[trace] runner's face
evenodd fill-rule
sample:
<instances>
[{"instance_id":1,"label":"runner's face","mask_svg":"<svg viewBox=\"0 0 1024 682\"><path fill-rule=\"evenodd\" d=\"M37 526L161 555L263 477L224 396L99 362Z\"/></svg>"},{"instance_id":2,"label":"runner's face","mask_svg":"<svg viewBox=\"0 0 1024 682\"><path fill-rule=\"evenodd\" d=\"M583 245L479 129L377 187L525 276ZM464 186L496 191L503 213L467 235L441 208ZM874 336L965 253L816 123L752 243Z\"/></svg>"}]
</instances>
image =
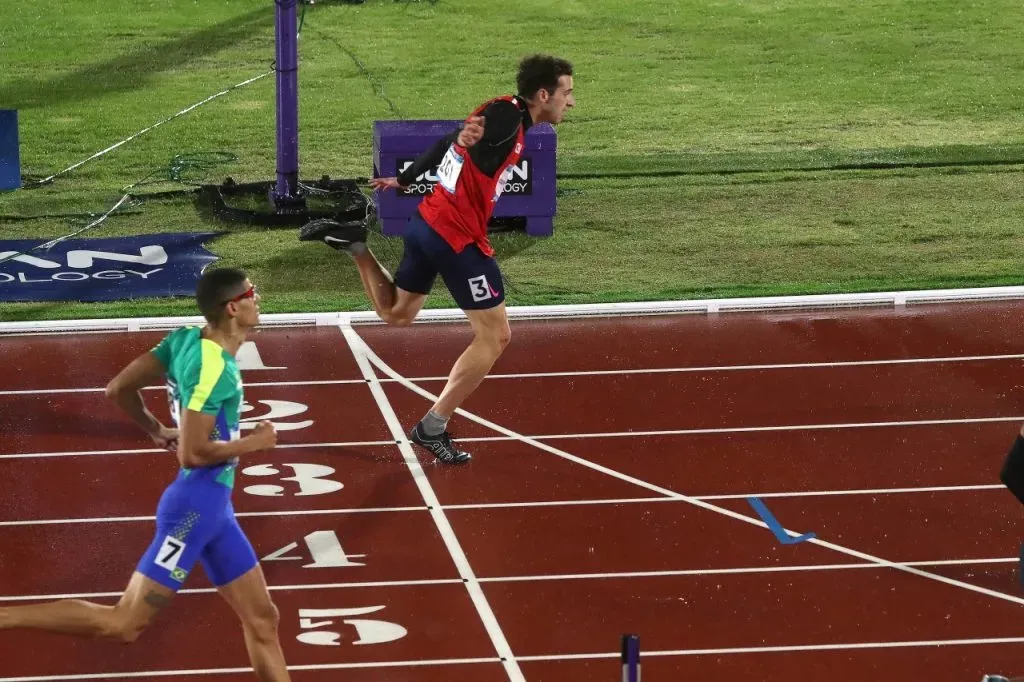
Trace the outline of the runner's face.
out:
<instances>
[{"instance_id":1,"label":"runner's face","mask_svg":"<svg viewBox=\"0 0 1024 682\"><path fill-rule=\"evenodd\" d=\"M244 282L244 287L241 292L227 303L231 315L236 318L242 326L253 327L259 323L260 302L261 297L248 277Z\"/></svg>"},{"instance_id":2,"label":"runner's face","mask_svg":"<svg viewBox=\"0 0 1024 682\"><path fill-rule=\"evenodd\" d=\"M543 122L548 122L554 124L560 123L563 119L566 111L576 105L573 92L573 76L564 75L559 77L558 85L553 93L548 94L547 91L541 90L539 94L545 99Z\"/></svg>"}]
</instances>

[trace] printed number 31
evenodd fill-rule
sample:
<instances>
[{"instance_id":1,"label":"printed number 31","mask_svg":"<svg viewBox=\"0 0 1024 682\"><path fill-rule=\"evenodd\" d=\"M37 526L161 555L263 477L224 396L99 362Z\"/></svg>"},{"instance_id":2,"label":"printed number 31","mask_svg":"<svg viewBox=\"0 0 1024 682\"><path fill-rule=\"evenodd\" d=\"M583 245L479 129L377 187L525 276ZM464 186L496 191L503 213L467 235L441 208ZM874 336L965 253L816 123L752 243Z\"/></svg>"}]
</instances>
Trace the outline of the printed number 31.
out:
<instances>
[{"instance_id":1,"label":"printed number 31","mask_svg":"<svg viewBox=\"0 0 1024 682\"><path fill-rule=\"evenodd\" d=\"M451 193L455 193L455 186L462 169L463 163L463 157L456 152L452 146L446 154L438 168L438 179L443 188Z\"/></svg>"}]
</instances>

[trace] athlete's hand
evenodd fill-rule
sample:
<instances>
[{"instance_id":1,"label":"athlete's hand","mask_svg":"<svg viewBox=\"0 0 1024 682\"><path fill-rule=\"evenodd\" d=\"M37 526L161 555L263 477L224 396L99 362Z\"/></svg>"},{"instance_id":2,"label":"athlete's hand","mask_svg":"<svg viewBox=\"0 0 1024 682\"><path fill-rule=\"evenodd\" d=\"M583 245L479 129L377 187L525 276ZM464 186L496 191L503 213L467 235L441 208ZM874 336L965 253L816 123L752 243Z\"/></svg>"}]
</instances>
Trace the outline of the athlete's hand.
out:
<instances>
[{"instance_id":1,"label":"athlete's hand","mask_svg":"<svg viewBox=\"0 0 1024 682\"><path fill-rule=\"evenodd\" d=\"M372 178L369 183L372 188L376 190L395 189L401 186L396 177L390 177L386 178Z\"/></svg>"},{"instance_id":2,"label":"athlete's hand","mask_svg":"<svg viewBox=\"0 0 1024 682\"><path fill-rule=\"evenodd\" d=\"M460 146L467 148L472 147L482 138L484 130L484 117L480 116L473 116L466 121L458 136L457 141Z\"/></svg>"},{"instance_id":3,"label":"athlete's hand","mask_svg":"<svg viewBox=\"0 0 1024 682\"><path fill-rule=\"evenodd\" d=\"M273 449L276 445L277 439L276 431L274 425L270 422L265 420L258 423L251 436L253 443L257 450Z\"/></svg>"},{"instance_id":4,"label":"athlete's hand","mask_svg":"<svg viewBox=\"0 0 1024 682\"><path fill-rule=\"evenodd\" d=\"M158 432L150 435L157 447L171 451L176 451L178 444L179 434L177 429L169 428L161 425Z\"/></svg>"}]
</instances>

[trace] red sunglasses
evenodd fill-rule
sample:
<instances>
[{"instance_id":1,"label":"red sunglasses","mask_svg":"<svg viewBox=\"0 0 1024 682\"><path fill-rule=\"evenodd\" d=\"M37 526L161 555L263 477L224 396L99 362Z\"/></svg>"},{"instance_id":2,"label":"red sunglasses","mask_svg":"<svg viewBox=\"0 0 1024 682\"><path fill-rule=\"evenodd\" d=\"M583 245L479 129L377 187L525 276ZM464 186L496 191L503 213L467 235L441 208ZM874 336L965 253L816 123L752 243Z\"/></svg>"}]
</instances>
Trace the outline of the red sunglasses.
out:
<instances>
[{"instance_id":1,"label":"red sunglasses","mask_svg":"<svg viewBox=\"0 0 1024 682\"><path fill-rule=\"evenodd\" d=\"M251 285L249 289L233 298L223 302L223 305L234 302L239 302L244 299L254 297L256 290L255 285Z\"/></svg>"}]
</instances>

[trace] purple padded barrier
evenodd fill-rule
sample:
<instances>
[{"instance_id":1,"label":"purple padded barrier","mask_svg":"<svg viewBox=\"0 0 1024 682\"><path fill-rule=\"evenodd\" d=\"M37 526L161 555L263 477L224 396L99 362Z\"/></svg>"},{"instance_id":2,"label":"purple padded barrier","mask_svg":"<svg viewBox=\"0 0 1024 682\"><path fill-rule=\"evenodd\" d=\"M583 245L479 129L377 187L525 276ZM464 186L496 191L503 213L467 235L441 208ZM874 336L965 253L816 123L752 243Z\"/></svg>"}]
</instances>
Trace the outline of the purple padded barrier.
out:
<instances>
[{"instance_id":1,"label":"purple padded barrier","mask_svg":"<svg viewBox=\"0 0 1024 682\"><path fill-rule=\"evenodd\" d=\"M550 236L553 231L553 217L556 211L556 156L557 138L554 128L547 124L531 126L525 137L525 147L519 163L512 168L503 193L495 206L494 218L522 217L526 219L526 233L533 236ZM374 177L394 177L440 138L460 125L459 120L429 120L395 121L375 121L373 139ZM375 191L374 198L383 233L387 235L399 235L403 233L408 218L436 182L436 169L430 169L404 190Z\"/></svg>"}]
</instances>

